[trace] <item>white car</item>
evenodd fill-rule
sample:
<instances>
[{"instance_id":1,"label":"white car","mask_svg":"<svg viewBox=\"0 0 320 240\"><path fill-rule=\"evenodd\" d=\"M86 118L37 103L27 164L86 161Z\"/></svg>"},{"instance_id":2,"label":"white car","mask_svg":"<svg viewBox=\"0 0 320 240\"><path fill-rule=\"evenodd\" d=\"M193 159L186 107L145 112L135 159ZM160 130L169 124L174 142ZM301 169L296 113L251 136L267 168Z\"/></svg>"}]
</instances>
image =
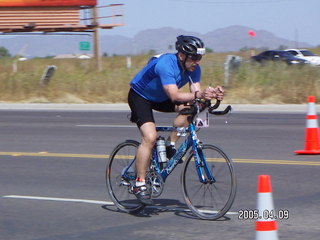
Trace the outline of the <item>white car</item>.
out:
<instances>
[{"instance_id":1,"label":"white car","mask_svg":"<svg viewBox=\"0 0 320 240\"><path fill-rule=\"evenodd\" d=\"M289 52L290 53L296 57L307 60L310 65L315 66L320 66L320 56L315 55L315 54L310 51L306 49L286 49L285 51Z\"/></svg>"}]
</instances>

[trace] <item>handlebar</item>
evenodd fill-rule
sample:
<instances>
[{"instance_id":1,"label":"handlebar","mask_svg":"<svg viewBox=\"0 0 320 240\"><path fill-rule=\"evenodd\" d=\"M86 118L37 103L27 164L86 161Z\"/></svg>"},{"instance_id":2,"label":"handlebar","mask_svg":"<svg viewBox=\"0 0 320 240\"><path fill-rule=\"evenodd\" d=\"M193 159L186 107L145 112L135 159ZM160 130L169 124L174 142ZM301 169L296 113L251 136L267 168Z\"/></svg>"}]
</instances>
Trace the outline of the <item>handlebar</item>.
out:
<instances>
[{"instance_id":1,"label":"handlebar","mask_svg":"<svg viewBox=\"0 0 320 240\"><path fill-rule=\"evenodd\" d=\"M216 105L214 105L210 107L209 108L208 112L211 114L218 115L224 115L230 112L231 112L232 108L231 105L229 105L222 111L213 111L218 108L221 102L220 100L217 100L215 104Z\"/></svg>"},{"instance_id":2,"label":"handlebar","mask_svg":"<svg viewBox=\"0 0 320 240\"><path fill-rule=\"evenodd\" d=\"M200 99L195 99L195 101L191 104L185 106L190 106L190 108L186 108L182 109L179 113L183 115L190 115L194 116L198 113L202 111L206 108L208 108L208 112L211 114L216 115L224 115L228 113L232 110L232 108L229 104L224 110L220 111L215 111L220 105L221 101L217 99L215 104L211 106L211 101L204 101Z\"/></svg>"}]
</instances>

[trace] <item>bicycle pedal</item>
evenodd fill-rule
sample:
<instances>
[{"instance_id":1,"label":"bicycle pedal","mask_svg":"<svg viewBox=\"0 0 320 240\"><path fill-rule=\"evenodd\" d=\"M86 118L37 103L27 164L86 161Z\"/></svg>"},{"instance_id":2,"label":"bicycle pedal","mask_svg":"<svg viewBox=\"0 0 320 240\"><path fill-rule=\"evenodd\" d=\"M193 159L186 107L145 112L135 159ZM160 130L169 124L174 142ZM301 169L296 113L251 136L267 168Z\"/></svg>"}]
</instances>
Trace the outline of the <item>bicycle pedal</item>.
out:
<instances>
[{"instance_id":1,"label":"bicycle pedal","mask_svg":"<svg viewBox=\"0 0 320 240\"><path fill-rule=\"evenodd\" d=\"M127 181L123 179L123 181L122 179L120 185L126 186L130 186L131 184Z\"/></svg>"}]
</instances>

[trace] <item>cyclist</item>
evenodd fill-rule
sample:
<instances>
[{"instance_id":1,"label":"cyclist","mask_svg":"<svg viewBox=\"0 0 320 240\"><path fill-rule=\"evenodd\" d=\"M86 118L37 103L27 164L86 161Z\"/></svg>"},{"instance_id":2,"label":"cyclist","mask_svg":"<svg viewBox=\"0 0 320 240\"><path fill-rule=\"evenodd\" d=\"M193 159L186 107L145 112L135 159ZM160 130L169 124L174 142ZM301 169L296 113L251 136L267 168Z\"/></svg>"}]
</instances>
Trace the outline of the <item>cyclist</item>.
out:
<instances>
[{"instance_id":1,"label":"cyclist","mask_svg":"<svg viewBox=\"0 0 320 240\"><path fill-rule=\"evenodd\" d=\"M198 98L202 98L206 100L216 99L222 100L224 95L224 91L222 87L218 86L214 88L208 87L201 91L200 85L201 69L199 64L205 52L204 44L198 37L181 35L177 37L175 46L177 51L177 54L168 53L152 57L144 68L137 73L130 83L131 87L128 96L128 101L131 111L131 121L136 123L141 133L141 143L137 149L136 160L136 170L137 176L134 188L134 194L143 204L148 205L152 204L151 193L147 188L145 183L146 173L150 162L150 158L157 136L155 122L152 110L163 112L177 112L186 107L177 103L182 102L188 102ZM179 138L175 132L172 132L167 141L167 154L170 159L175 152L174 144ZM179 127L188 126L187 116L183 115L178 115L173 122L173 127ZM182 87L188 83L190 92L185 92L178 90Z\"/></svg>"}]
</instances>

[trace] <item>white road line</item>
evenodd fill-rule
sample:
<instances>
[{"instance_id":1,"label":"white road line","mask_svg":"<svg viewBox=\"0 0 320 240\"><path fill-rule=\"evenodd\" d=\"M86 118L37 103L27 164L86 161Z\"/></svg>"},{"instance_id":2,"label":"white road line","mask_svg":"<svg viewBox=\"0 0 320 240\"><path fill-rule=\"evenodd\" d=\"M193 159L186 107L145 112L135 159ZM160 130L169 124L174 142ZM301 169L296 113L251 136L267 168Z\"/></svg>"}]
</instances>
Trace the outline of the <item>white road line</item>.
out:
<instances>
[{"instance_id":1,"label":"white road line","mask_svg":"<svg viewBox=\"0 0 320 240\"><path fill-rule=\"evenodd\" d=\"M30 196L12 195L8 195L6 196L2 196L5 198L25 199L34 200L54 201L74 202L88 203L97 204L114 205L112 202L104 201L91 200L79 199L60 198L43 197L35 196Z\"/></svg>"},{"instance_id":2,"label":"white road line","mask_svg":"<svg viewBox=\"0 0 320 240\"><path fill-rule=\"evenodd\" d=\"M44 197L34 196L12 195L5 195L7 196L3 196L3 198L23 199L33 200L52 201L72 202L81 203L101 204L105 205L109 205L113 206L114 204L113 202L105 201L90 200L82 199L59 198ZM148 206L148 208L162 209L166 210L175 211L181 211L190 212L190 210L188 209L177 207L154 206L153 206ZM227 215L236 215L239 213L237 212L227 212Z\"/></svg>"}]
</instances>

